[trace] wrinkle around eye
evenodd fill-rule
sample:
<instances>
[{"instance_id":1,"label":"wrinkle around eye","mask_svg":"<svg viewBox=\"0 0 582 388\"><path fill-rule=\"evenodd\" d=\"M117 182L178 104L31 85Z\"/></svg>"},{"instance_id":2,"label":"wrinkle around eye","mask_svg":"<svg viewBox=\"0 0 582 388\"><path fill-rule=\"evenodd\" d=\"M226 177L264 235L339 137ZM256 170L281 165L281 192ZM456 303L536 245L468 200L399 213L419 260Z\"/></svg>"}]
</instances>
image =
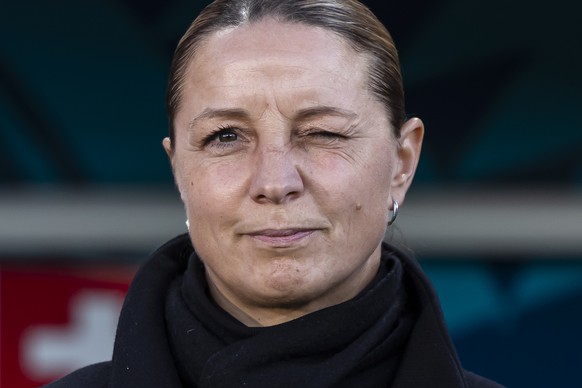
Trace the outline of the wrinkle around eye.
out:
<instances>
[{"instance_id":1,"label":"wrinkle around eye","mask_svg":"<svg viewBox=\"0 0 582 388\"><path fill-rule=\"evenodd\" d=\"M381 140L379 139L373 139L360 131L356 125L352 125L347 128L337 129L313 128L298 136L297 144L304 152L316 154L325 154L340 158L351 164L355 164L362 163L365 158L363 153L366 148L365 144L370 141Z\"/></svg>"},{"instance_id":2,"label":"wrinkle around eye","mask_svg":"<svg viewBox=\"0 0 582 388\"><path fill-rule=\"evenodd\" d=\"M231 140L225 141L221 141L217 138L221 135L217 135L214 140L211 140L203 146L212 154L219 155L227 155L245 149L248 141L244 140L241 136L234 134L235 138Z\"/></svg>"},{"instance_id":3,"label":"wrinkle around eye","mask_svg":"<svg viewBox=\"0 0 582 388\"><path fill-rule=\"evenodd\" d=\"M328 159L331 157L333 159L342 159L351 165L357 164L363 159L358 150L351 147L346 147L340 143L311 147L302 147L305 152L311 155L306 157L311 158L319 159L321 156L324 159Z\"/></svg>"},{"instance_id":4,"label":"wrinkle around eye","mask_svg":"<svg viewBox=\"0 0 582 388\"><path fill-rule=\"evenodd\" d=\"M249 140L242 129L237 126L225 125L223 126L218 126L211 130L201 130L198 134L190 133L189 143L192 151L207 153L211 156L220 156L227 155L238 152L248 146Z\"/></svg>"},{"instance_id":5,"label":"wrinkle around eye","mask_svg":"<svg viewBox=\"0 0 582 388\"><path fill-rule=\"evenodd\" d=\"M343 144L346 144L351 138L348 134L344 133L345 131L330 130L323 128L311 128L308 130L299 132L297 136L297 141L302 147L307 148L314 147L333 148L337 147L341 148Z\"/></svg>"}]
</instances>

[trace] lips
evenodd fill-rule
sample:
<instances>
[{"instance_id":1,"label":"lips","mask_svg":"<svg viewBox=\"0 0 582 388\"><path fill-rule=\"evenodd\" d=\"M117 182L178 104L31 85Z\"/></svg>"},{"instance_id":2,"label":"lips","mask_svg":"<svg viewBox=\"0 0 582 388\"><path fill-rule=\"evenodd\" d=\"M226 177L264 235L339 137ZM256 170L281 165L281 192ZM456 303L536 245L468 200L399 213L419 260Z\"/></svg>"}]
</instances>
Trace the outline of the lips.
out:
<instances>
[{"instance_id":1,"label":"lips","mask_svg":"<svg viewBox=\"0 0 582 388\"><path fill-rule=\"evenodd\" d=\"M265 244L277 247L286 247L300 242L309 237L316 232L316 229L267 229L247 234L253 239Z\"/></svg>"}]
</instances>

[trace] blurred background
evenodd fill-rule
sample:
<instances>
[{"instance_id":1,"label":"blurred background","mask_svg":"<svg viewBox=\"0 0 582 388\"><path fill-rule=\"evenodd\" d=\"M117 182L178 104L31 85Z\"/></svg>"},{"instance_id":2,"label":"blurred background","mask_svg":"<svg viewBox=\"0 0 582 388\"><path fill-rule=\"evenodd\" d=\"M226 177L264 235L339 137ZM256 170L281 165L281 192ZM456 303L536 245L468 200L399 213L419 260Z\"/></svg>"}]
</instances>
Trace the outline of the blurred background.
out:
<instances>
[{"instance_id":1,"label":"blurred background","mask_svg":"<svg viewBox=\"0 0 582 388\"><path fill-rule=\"evenodd\" d=\"M578 20L582 6L572 1L435 0L431 1L365 1L388 26L400 50L407 100L407 113L423 118L427 130L420 168L395 229L387 238L411 247L436 286L454 342L465 367L512 387L582 387L582 210L582 28ZM110 358L119 307L136 268L155 247L185 230L184 216L161 142L166 133L165 86L171 56L177 40L207 1L100 0L68 1L23 0L0 5L0 387L35 387L83 365Z\"/></svg>"}]
</instances>

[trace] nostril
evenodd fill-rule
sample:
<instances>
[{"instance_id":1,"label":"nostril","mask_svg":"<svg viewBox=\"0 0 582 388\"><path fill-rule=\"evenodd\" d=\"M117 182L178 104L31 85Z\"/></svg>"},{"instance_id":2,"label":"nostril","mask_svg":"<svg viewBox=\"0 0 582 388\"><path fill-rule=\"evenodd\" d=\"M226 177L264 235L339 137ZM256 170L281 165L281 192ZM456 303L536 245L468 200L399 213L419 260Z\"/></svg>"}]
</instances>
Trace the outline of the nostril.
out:
<instances>
[{"instance_id":1,"label":"nostril","mask_svg":"<svg viewBox=\"0 0 582 388\"><path fill-rule=\"evenodd\" d=\"M259 195L254 198L256 202L260 203L264 203L269 202L269 200L266 196L261 194L262 195Z\"/></svg>"},{"instance_id":2,"label":"nostril","mask_svg":"<svg viewBox=\"0 0 582 388\"><path fill-rule=\"evenodd\" d=\"M299 197L304 190L302 178L294 158L287 152L283 152L279 151L265 152L260 153L257 162L254 166L250 188L250 194L255 201L261 203L281 203Z\"/></svg>"},{"instance_id":3,"label":"nostril","mask_svg":"<svg viewBox=\"0 0 582 388\"><path fill-rule=\"evenodd\" d=\"M303 184L301 179L286 179L279 182L271 182L269 183L257 181L253 183L251 194L256 202L263 203L268 202L277 204L298 198L301 194L303 190Z\"/></svg>"}]
</instances>

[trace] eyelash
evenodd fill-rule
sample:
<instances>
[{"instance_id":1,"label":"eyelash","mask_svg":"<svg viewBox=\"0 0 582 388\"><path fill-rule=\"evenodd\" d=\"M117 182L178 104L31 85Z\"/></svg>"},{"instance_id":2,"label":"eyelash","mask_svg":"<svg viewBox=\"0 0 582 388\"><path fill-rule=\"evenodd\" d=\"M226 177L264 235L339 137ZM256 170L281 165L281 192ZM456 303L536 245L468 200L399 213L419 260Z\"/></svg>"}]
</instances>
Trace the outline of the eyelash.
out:
<instances>
[{"instance_id":1,"label":"eyelash","mask_svg":"<svg viewBox=\"0 0 582 388\"><path fill-rule=\"evenodd\" d=\"M218 141L218 137L222 134L231 133L238 137L239 136L236 132L236 128L232 126L228 125L223 125L225 126L220 126L206 136L202 141L202 146L207 146L212 143L216 141L216 145L225 146L230 142L222 142Z\"/></svg>"},{"instance_id":2,"label":"eyelash","mask_svg":"<svg viewBox=\"0 0 582 388\"><path fill-rule=\"evenodd\" d=\"M347 139L348 137L342 134L335 132L325 130L317 129L313 129L313 130L307 133L306 136L314 136L319 137L326 138L330 140L337 139L344 140L342 139Z\"/></svg>"},{"instance_id":3,"label":"eyelash","mask_svg":"<svg viewBox=\"0 0 582 388\"><path fill-rule=\"evenodd\" d=\"M220 135L229 133L237 137L233 142L237 140L240 135L237 132L237 128L230 125L223 125L218 127L210 133L202 140L201 144L205 147L209 146L223 148L231 147L233 146L232 142L224 142L219 140ZM348 136L335 132L324 130L320 128L311 128L302 135L302 137L313 137L320 138L324 141L331 142L348 139Z\"/></svg>"}]
</instances>

